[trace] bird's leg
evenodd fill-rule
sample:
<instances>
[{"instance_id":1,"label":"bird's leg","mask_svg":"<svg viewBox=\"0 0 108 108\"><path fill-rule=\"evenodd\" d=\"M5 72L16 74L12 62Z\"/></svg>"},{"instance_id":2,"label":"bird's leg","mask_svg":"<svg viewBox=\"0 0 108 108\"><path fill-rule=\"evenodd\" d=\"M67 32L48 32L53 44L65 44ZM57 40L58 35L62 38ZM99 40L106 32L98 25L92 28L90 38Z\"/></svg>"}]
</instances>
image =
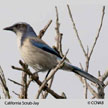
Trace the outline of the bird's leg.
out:
<instances>
[{"instance_id":1,"label":"bird's leg","mask_svg":"<svg viewBox=\"0 0 108 108\"><path fill-rule=\"evenodd\" d=\"M49 74L51 70L52 69L48 70L48 71L43 82L45 81ZM46 83L46 86L48 86L48 83ZM44 89L44 91L45 91L45 90Z\"/></svg>"},{"instance_id":2,"label":"bird's leg","mask_svg":"<svg viewBox=\"0 0 108 108\"><path fill-rule=\"evenodd\" d=\"M49 69L45 77L45 80L47 78L51 70L52 69Z\"/></svg>"}]
</instances>

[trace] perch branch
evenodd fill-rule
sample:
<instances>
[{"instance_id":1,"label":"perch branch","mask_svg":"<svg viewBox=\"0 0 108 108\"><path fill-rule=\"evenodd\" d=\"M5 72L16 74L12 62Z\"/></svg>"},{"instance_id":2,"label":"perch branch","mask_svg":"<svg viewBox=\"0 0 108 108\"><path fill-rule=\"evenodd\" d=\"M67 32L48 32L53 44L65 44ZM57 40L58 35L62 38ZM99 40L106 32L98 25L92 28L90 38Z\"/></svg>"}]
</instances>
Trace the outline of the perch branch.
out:
<instances>
[{"instance_id":1,"label":"perch branch","mask_svg":"<svg viewBox=\"0 0 108 108\"><path fill-rule=\"evenodd\" d=\"M17 69L21 71L23 71L29 75L29 77L30 75L32 80L34 80L40 87L42 84L42 83L39 79L39 77L31 73L29 69L23 65L26 65L21 61L19 61L20 65L25 68L22 69L14 66L11 67L16 70L17 70ZM64 97L59 95L55 92L49 88L48 88L46 84L45 87L43 89L47 91L49 93L54 97L58 99L64 99Z\"/></svg>"}]
</instances>

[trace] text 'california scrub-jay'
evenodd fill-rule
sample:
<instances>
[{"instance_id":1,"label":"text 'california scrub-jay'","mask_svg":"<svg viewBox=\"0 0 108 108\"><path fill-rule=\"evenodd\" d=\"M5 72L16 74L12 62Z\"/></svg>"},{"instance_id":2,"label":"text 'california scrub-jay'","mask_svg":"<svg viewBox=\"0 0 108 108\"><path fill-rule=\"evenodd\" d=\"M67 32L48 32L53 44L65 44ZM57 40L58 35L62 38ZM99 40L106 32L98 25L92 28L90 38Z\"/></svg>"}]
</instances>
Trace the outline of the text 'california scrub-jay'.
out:
<instances>
[{"instance_id":1,"label":"text 'california scrub-jay'","mask_svg":"<svg viewBox=\"0 0 108 108\"><path fill-rule=\"evenodd\" d=\"M39 39L33 29L29 24L23 22L21 23L17 23L9 27L4 28L4 30L9 30L14 32L15 34L16 32L18 45L23 61L24 59L24 62L33 68L34 70L42 72L47 71L54 68L59 63L62 58L57 51L56 51L46 44L43 40ZM68 71L74 72L75 73L95 83L101 86L103 85L103 83L93 76L77 67L72 65L66 61L65 61L64 65L61 69Z\"/></svg>"}]
</instances>

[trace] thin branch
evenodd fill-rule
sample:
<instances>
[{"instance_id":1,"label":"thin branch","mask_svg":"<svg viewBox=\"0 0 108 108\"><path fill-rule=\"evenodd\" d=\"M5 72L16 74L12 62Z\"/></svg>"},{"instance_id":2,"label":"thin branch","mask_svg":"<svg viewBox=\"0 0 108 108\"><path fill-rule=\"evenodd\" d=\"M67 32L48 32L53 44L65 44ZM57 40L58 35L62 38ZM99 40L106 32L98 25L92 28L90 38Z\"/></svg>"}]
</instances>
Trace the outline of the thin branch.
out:
<instances>
[{"instance_id":1,"label":"thin branch","mask_svg":"<svg viewBox=\"0 0 108 108\"><path fill-rule=\"evenodd\" d=\"M14 82L12 83L22 86L20 87L24 87L25 86L13 80L8 78L9 81Z\"/></svg>"},{"instance_id":2,"label":"thin branch","mask_svg":"<svg viewBox=\"0 0 108 108\"><path fill-rule=\"evenodd\" d=\"M52 22L52 20L50 20L46 26L41 30L40 31L38 37L41 39L50 25Z\"/></svg>"},{"instance_id":3,"label":"thin branch","mask_svg":"<svg viewBox=\"0 0 108 108\"><path fill-rule=\"evenodd\" d=\"M24 66L20 65L23 67L21 68L13 66L12 67L13 69L22 71L22 82L21 83L23 84L20 84L24 86L22 87L21 90L20 98L25 99L27 98L27 90L29 85L27 85L27 74L25 72L25 68L28 68L28 65L24 64L22 65ZM22 62L20 61L19 63L21 64Z\"/></svg>"},{"instance_id":4,"label":"thin branch","mask_svg":"<svg viewBox=\"0 0 108 108\"><path fill-rule=\"evenodd\" d=\"M23 99L27 99L27 72L26 74L23 70L22 73L21 84L24 85L21 89L20 98ZM22 67L24 71L24 68L28 68L28 65L24 64Z\"/></svg>"},{"instance_id":5,"label":"thin branch","mask_svg":"<svg viewBox=\"0 0 108 108\"><path fill-rule=\"evenodd\" d=\"M11 66L11 68L17 70L24 71L24 69L22 68L17 67L13 66Z\"/></svg>"},{"instance_id":6,"label":"thin branch","mask_svg":"<svg viewBox=\"0 0 108 108\"><path fill-rule=\"evenodd\" d=\"M101 29L103 24L103 21L105 13L105 6L103 6L102 13L101 22L98 30L97 37L96 35L95 40L91 49L89 56L88 55L89 59L90 59L91 56L95 47L100 34Z\"/></svg>"},{"instance_id":7,"label":"thin branch","mask_svg":"<svg viewBox=\"0 0 108 108\"><path fill-rule=\"evenodd\" d=\"M89 48L87 44L87 58L89 53Z\"/></svg>"},{"instance_id":8,"label":"thin branch","mask_svg":"<svg viewBox=\"0 0 108 108\"><path fill-rule=\"evenodd\" d=\"M19 97L20 97L20 94L19 94L14 91L12 91L13 93Z\"/></svg>"},{"instance_id":9,"label":"thin branch","mask_svg":"<svg viewBox=\"0 0 108 108\"><path fill-rule=\"evenodd\" d=\"M21 84L24 85L21 89L20 98L23 99L27 99L27 74L24 72L22 72L22 79Z\"/></svg>"},{"instance_id":10,"label":"thin branch","mask_svg":"<svg viewBox=\"0 0 108 108\"><path fill-rule=\"evenodd\" d=\"M87 54L85 50L81 40L78 33L74 20L72 14L71 10L68 4L67 6L69 14L71 20L73 25L73 29L74 29L79 42L83 52L86 57L87 55Z\"/></svg>"},{"instance_id":11,"label":"thin branch","mask_svg":"<svg viewBox=\"0 0 108 108\"><path fill-rule=\"evenodd\" d=\"M64 34L60 33L60 26L59 19L59 15L57 7L55 7L56 13L56 28L55 26L56 33L56 37L55 38L56 42L56 46L55 44L56 48L62 57L64 56L62 50L62 35Z\"/></svg>"},{"instance_id":12,"label":"thin branch","mask_svg":"<svg viewBox=\"0 0 108 108\"><path fill-rule=\"evenodd\" d=\"M6 100L6 98L10 99L10 95L8 87L7 88L5 77L2 69L0 65L0 76L1 84L5 98Z\"/></svg>"}]
</instances>

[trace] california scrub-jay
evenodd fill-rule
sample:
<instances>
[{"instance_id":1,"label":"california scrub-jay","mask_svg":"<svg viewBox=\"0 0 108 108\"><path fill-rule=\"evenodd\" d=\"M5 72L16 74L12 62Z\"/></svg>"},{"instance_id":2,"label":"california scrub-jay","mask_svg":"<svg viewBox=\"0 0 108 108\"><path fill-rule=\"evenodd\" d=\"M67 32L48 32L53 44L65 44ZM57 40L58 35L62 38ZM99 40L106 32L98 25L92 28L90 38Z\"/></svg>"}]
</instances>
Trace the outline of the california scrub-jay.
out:
<instances>
[{"instance_id":1,"label":"california scrub-jay","mask_svg":"<svg viewBox=\"0 0 108 108\"><path fill-rule=\"evenodd\" d=\"M15 34L16 32L17 37L17 41L18 45L22 58L26 64L27 64L32 67L35 71L42 71L40 72L48 71L53 68L56 67L56 66L62 58L57 51L53 49L49 46L42 40L38 38L35 32L31 26L28 24L23 22L21 23L17 23L9 27L4 28L4 30L9 30L14 32ZM68 71L74 72L75 73L95 83L101 86L103 85L103 82L99 81L98 79L86 72L77 67L70 64L69 62L65 61L64 65L61 69Z\"/></svg>"}]
</instances>

